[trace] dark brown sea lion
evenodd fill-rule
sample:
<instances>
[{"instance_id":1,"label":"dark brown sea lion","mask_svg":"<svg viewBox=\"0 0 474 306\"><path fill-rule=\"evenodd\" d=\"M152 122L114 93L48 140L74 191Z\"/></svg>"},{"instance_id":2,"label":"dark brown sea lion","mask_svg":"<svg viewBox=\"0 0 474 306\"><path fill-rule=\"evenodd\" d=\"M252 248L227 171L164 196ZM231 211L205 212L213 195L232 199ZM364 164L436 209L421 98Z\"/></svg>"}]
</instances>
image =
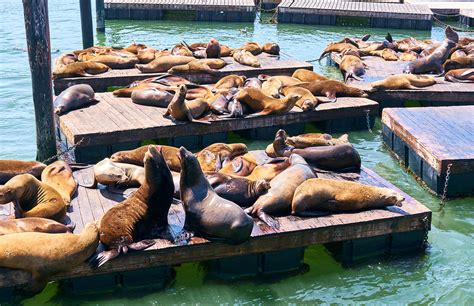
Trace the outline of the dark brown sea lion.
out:
<instances>
[{"instance_id":1,"label":"dark brown sea lion","mask_svg":"<svg viewBox=\"0 0 474 306\"><path fill-rule=\"evenodd\" d=\"M348 181L317 178L304 181L295 191L291 206L293 215L304 216L315 216L332 212L352 212L370 209L381 208L394 205L401 206L405 198L392 189L365 185L360 183Z\"/></svg>"},{"instance_id":2,"label":"dark brown sea lion","mask_svg":"<svg viewBox=\"0 0 474 306\"><path fill-rule=\"evenodd\" d=\"M303 82L310 82L319 81L330 80L326 77L309 70L305 69L297 69L291 76Z\"/></svg>"},{"instance_id":3,"label":"dark brown sea lion","mask_svg":"<svg viewBox=\"0 0 474 306\"><path fill-rule=\"evenodd\" d=\"M467 53L463 50L459 49L455 51L450 55L450 59L453 60L455 60L459 58L463 58L463 57L467 56Z\"/></svg>"},{"instance_id":4,"label":"dark brown sea lion","mask_svg":"<svg viewBox=\"0 0 474 306\"><path fill-rule=\"evenodd\" d=\"M419 74L432 72L433 71L437 73L443 73L444 71L443 65L446 60L449 56L452 50L456 45L459 39L458 34L449 26L445 30L446 38L440 46L431 54L425 57L416 60L411 62L404 68L403 72L406 73Z\"/></svg>"},{"instance_id":5,"label":"dark brown sea lion","mask_svg":"<svg viewBox=\"0 0 474 306\"><path fill-rule=\"evenodd\" d=\"M30 217L28 218L14 219L0 220L0 236L3 235L16 233L29 232L57 233L70 233L74 230L74 226L70 225L65 225L49 219L44 218Z\"/></svg>"},{"instance_id":6,"label":"dark brown sea lion","mask_svg":"<svg viewBox=\"0 0 474 306\"><path fill-rule=\"evenodd\" d=\"M181 169L180 188L181 194L181 198L185 211L186 216L185 221L185 228L194 231L211 239L222 239L228 242L235 243L242 243L249 239L251 233L253 228L253 220L236 204L217 195L208 182L201 169L197 158L183 147L180 148Z\"/></svg>"},{"instance_id":7,"label":"dark brown sea lion","mask_svg":"<svg viewBox=\"0 0 474 306\"><path fill-rule=\"evenodd\" d=\"M82 263L94 253L98 246L99 242L99 234L97 225L94 223L88 223L80 234L71 234L67 233L61 234L37 233L18 233L0 236L0 267L22 270L31 273L31 280L26 289L35 293L40 292L46 285L50 277L60 272L68 271Z\"/></svg>"},{"instance_id":8,"label":"dark brown sea lion","mask_svg":"<svg viewBox=\"0 0 474 306\"><path fill-rule=\"evenodd\" d=\"M73 172L69 165L65 161L59 160L51 164L46 167L43 171L41 177L41 181L47 184L56 189L63 199L67 206L69 205L73 196L77 189L78 184L77 183L73 176Z\"/></svg>"},{"instance_id":9,"label":"dark brown sea lion","mask_svg":"<svg viewBox=\"0 0 474 306\"><path fill-rule=\"evenodd\" d=\"M274 55L279 55L280 53L280 47L278 44L269 42L262 46L262 51L269 54Z\"/></svg>"},{"instance_id":10,"label":"dark brown sea lion","mask_svg":"<svg viewBox=\"0 0 474 306\"><path fill-rule=\"evenodd\" d=\"M159 57L147 64L138 64L134 66L143 73L148 73L165 72L175 66L187 64L195 59L194 57L186 56L177 56L172 55L166 56Z\"/></svg>"},{"instance_id":11,"label":"dark brown sea lion","mask_svg":"<svg viewBox=\"0 0 474 306\"><path fill-rule=\"evenodd\" d=\"M254 88L244 88L236 95L235 99L242 103L245 103L254 112L251 116L260 116L272 114L282 114L286 113L292 109L295 105L298 100L301 99L301 96L296 94L291 94L281 99L278 99L266 96L260 89Z\"/></svg>"},{"instance_id":12,"label":"dark brown sea lion","mask_svg":"<svg viewBox=\"0 0 474 306\"><path fill-rule=\"evenodd\" d=\"M206 58L220 58L221 54L221 47L219 43L216 39L212 38L208 43L205 50Z\"/></svg>"},{"instance_id":13,"label":"dark brown sea lion","mask_svg":"<svg viewBox=\"0 0 474 306\"><path fill-rule=\"evenodd\" d=\"M294 95L298 95L302 97L300 99L296 101L296 106L297 106L303 110L301 111L307 111L314 110L318 104L319 100L308 90L304 88L295 86L291 86L293 87L286 87L282 89L282 91L285 97L293 94Z\"/></svg>"},{"instance_id":14,"label":"dark brown sea lion","mask_svg":"<svg viewBox=\"0 0 474 306\"><path fill-rule=\"evenodd\" d=\"M271 187L267 181L263 180L252 181L242 177L238 177L227 175L221 173L207 174L207 178L211 186L217 194L223 198L233 202L242 207L248 207L254 204L258 197L265 193Z\"/></svg>"},{"instance_id":15,"label":"dark brown sea lion","mask_svg":"<svg viewBox=\"0 0 474 306\"><path fill-rule=\"evenodd\" d=\"M105 213L100 222L100 241L107 246L109 250L97 254L91 261L93 265L98 267L122 253L126 254L128 249L141 250L146 248L154 244L155 240L140 240L149 234L153 226L157 225L161 229L166 229L168 226L168 212L172 202L174 191L173 179L170 171L161 153L159 147L154 146L150 146L144 158L145 180L138 190L129 197L123 201L111 208Z\"/></svg>"},{"instance_id":16,"label":"dark brown sea lion","mask_svg":"<svg viewBox=\"0 0 474 306\"><path fill-rule=\"evenodd\" d=\"M270 188L267 193L259 197L257 201L250 207L245 210L249 215L257 217L270 226L275 228L279 228L279 223L269 215L289 215L291 212L291 201L292 203L294 193L298 186L308 179L315 178L316 176L305 160L300 156L294 153L290 158L291 166L282 172L270 181Z\"/></svg>"},{"instance_id":17,"label":"dark brown sea lion","mask_svg":"<svg viewBox=\"0 0 474 306\"><path fill-rule=\"evenodd\" d=\"M46 166L45 164L35 161L6 160L0 160L0 184L4 184L12 178L17 175L24 174L30 174L39 179L41 178L41 174Z\"/></svg>"},{"instance_id":18,"label":"dark brown sea lion","mask_svg":"<svg viewBox=\"0 0 474 306\"><path fill-rule=\"evenodd\" d=\"M326 170L338 171L341 170L356 170L360 169L361 161L359 153L349 144L341 144L333 146L329 146L309 147L301 149L298 149L286 144L286 133L280 129L276 134L275 139L273 142L273 147L277 156L284 156L288 157L292 154L297 154L304 158L307 162L313 166Z\"/></svg>"},{"instance_id":19,"label":"dark brown sea lion","mask_svg":"<svg viewBox=\"0 0 474 306\"><path fill-rule=\"evenodd\" d=\"M246 80L246 77L233 74L224 77L219 80L214 86L215 89L223 89L227 90L235 87L240 88L238 87L243 87Z\"/></svg>"},{"instance_id":20,"label":"dark brown sea lion","mask_svg":"<svg viewBox=\"0 0 474 306\"><path fill-rule=\"evenodd\" d=\"M90 85L84 84L77 84L69 87L65 90L58 96L54 99L54 111L56 115L61 115L73 110L80 109L86 106L100 102L95 98L95 93L93 89Z\"/></svg>"},{"instance_id":21,"label":"dark brown sea lion","mask_svg":"<svg viewBox=\"0 0 474 306\"><path fill-rule=\"evenodd\" d=\"M132 92L131 99L133 103L141 105L152 106L166 108L174 97L174 93L170 91L165 91L154 88L149 88L147 89L135 90Z\"/></svg>"},{"instance_id":22,"label":"dark brown sea lion","mask_svg":"<svg viewBox=\"0 0 474 306\"><path fill-rule=\"evenodd\" d=\"M422 48L416 39L412 37L408 37L410 38L406 38L396 41L395 44L398 50L402 52L414 52L418 53L422 51Z\"/></svg>"},{"instance_id":23,"label":"dark brown sea lion","mask_svg":"<svg viewBox=\"0 0 474 306\"><path fill-rule=\"evenodd\" d=\"M111 155L110 160L114 162L127 163L139 166L144 166L144 159L145 155L148 150L149 146L147 145L131 150L120 151ZM166 161L169 168L173 171L180 171L180 162L178 156L178 148L164 145L160 145L161 153Z\"/></svg>"},{"instance_id":24,"label":"dark brown sea lion","mask_svg":"<svg viewBox=\"0 0 474 306\"><path fill-rule=\"evenodd\" d=\"M447 60L444 64L444 71L447 72L451 70L457 69L468 68L474 68L474 57L466 56L464 57L459 57L455 59L451 59Z\"/></svg>"},{"instance_id":25,"label":"dark brown sea lion","mask_svg":"<svg viewBox=\"0 0 474 306\"><path fill-rule=\"evenodd\" d=\"M0 204L6 204L10 202L13 202L15 209L15 218L38 217L50 219L63 223L66 216L66 204L59 193L52 187L40 181L30 174L22 174L14 177L5 184L0 186Z\"/></svg>"},{"instance_id":26,"label":"dark brown sea lion","mask_svg":"<svg viewBox=\"0 0 474 306\"><path fill-rule=\"evenodd\" d=\"M242 143L234 143L230 144L220 143L216 143L208 146L195 154L200 164L201 168L204 172L213 172L221 170L224 165L238 156L245 154L248 150L246 145Z\"/></svg>"},{"instance_id":27,"label":"dark brown sea lion","mask_svg":"<svg viewBox=\"0 0 474 306\"><path fill-rule=\"evenodd\" d=\"M323 81L304 82L296 86L308 89L313 95L318 96L326 96L331 102L335 102L338 96L361 97L367 97L367 94L362 90L358 88L344 84L344 83L334 80L327 80Z\"/></svg>"},{"instance_id":28,"label":"dark brown sea lion","mask_svg":"<svg viewBox=\"0 0 474 306\"><path fill-rule=\"evenodd\" d=\"M209 105L210 110L214 113L220 115L229 113L228 108L228 106L229 100L225 94L221 93L217 93L212 97L207 100Z\"/></svg>"},{"instance_id":29,"label":"dark brown sea lion","mask_svg":"<svg viewBox=\"0 0 474 306\"><path fill-rule=\"evenodd\" d=\"M470 83L474 83L474 69L470 68L466 68L462 69L458 69L452 70L446 73L445 76L445 80L448 81L453 82Z\"/></svg>"},{"instance_id":30,"label":"dark brown sea lion","mask_svg":"<svg viewBox=\"0 0 474 306\"><path fill-rule=\"evenodd\" d=\"M185 99L187 93L187 89L186 85L180 85L175 95L170 103L164 116L171 116L176 120L193 122L197 123L210 124L210 122L197 120L193 115L193 110L202 114L201 108L190 109L186 103Z\"/></svg>"},{"instance_id":31,"label":"dark brown sea lion","mask_svg":"<svg viewBox=\"0 0 474 306\"><path fill-rule=\"evenodd\" d=\"M428 76L422 76L407 74L395 74L397 75L392 75L382 80L370 83L372 88L368 91L372 92L376 91L380 89L388 89L392 90L401 89L416 89L429 86L436 84L436 80L432 77Z\"/></svg>"},{"instance_id":32,"label":"dark brown sea lion","mask_svg":"<svg viewBox=\"0 0 474 306\"><path fill-rule=\"evenodd\" d=\"M110 67L101 63L93 62L74 62L64 66L56 67L52 74L53 74L53 79L73 77L84 77L103 73L109 71Z\"/></svg>"},{"instance_id":33,"label":"dark brown sea lion","mask_svg":"<svg viewBox=\"0 0 474 306\"><path fill-rule=\"evenodd\" d=\"M245 65L253 67L261 67L260 61L259 61L258 57L257 57L248 51L242 50L238 50L233 53L233 59L237 62L243 65Z\"/></svg>"}]
</instances>

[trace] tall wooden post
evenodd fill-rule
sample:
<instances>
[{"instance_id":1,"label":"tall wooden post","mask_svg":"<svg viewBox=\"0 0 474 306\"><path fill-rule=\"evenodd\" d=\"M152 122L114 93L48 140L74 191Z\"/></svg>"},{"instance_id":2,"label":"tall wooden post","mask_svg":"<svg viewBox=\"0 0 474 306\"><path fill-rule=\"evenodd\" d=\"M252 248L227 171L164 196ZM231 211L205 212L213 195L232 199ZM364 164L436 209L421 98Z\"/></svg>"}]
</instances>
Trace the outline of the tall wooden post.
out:
<instances>
[{"instance_id":1,"label":"tall wooden post","mask_svg":"<svg viewBox=\"0 0 474 306\"><path fill-rule=\"evenodd\" d=\"M91 0L80 0L80 5L81 25L82 33L83 47L84 49L93 46L93 30L92 19L91 4Z\"/></svg>"},{"instance_id":2,"label":"tall wooden post","mask_svg":"<svg viewBox=\"0 0 474 306\"><path fill-rule=\"evenodd\" d=\"M101 32L105 32L105 11L104 0L96 0L96 29Z\"/></svg>"},{"instance_id":3,"label":"tall wooden post","mask_svg":"<svg viewBox=\"0 0 474 306\"><path fill-rule=\"evenodd\" d=\"M36 125L37 160L42 161L56 154L56 140L54 127L51 72L50 33L49 29L48 6L48 0L23 0L25 26L29 60L32 79L32 86Z\"/></svg>"}]
</instances>

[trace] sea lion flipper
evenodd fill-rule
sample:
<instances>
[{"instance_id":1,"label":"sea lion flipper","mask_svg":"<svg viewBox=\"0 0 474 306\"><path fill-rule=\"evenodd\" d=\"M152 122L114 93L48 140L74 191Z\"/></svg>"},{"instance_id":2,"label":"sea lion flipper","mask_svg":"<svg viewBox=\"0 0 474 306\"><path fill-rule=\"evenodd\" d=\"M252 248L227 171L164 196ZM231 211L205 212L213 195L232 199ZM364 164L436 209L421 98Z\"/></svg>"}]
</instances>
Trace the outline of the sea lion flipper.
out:
<instances>
[{"instance_id":1,"label":"sea lion flipper","mask_svg":"<svg viewBox=\"0 0 474 306\"><path fill-rule=\"evenodd\" d=\"M326 97L330 100L328 101L333 103L337 101L337 98L335 92L327 92L325 93L326 95Z\"/></svg>"},{"instance_id":2,"label":"sea lion flipper","mask_svg":"<svg viewBox=\"0 0 474 306\"><path fill-rule=\"evenodd\" d=\"M385 38L388 42L392 43L393 41L392 35L388 32Z\"/></svg>"},{"instance_id":3,"label":"sea lion flipper","mask_svg":"<svg viewBox=\"0 0 474 306\"><path fill-rule=\"evenodd\" d=\"M360 39L363 41L368 41L371 36L371 34L367 34L365 35Z\"/></svg>"},{"instance_id":4,"label":"sea lion flipper","mask_svg":"<svg viewBox=\"0 0 474 306\"><path fill-rule=\"evenodd\" d=\"M89 259L88 263L94 268L98 268L104 264L108 261L116 257L120 254L118 248L114 248L107 251L102 251L101 253L95 254Z\"/></svg>"},{"instance_id":5,"label":"sea lion flipper","mask_svg":"<svg viewBox=\"0 0 474 306\"><path fill-rule=\"evenodd\" d=\"M260 209L257 213L258 218L268 225L269 226L273 228L278 229L280 228L280 225L278 221L272 217L261 210Z\"/></svg>"},{"instance_id":6,"label":"sea lion flipper","mask_svg":"<svg viewBox=\"0 0 474 306\"><path fill-rule=\"evenodd\" d=\"M151 239L147 239L149 240L144 240L136 242L133 243L128 246L130 249L137 250L137 251L145 249L155 244L155 240Z\"/></svg>"}]
</instances>

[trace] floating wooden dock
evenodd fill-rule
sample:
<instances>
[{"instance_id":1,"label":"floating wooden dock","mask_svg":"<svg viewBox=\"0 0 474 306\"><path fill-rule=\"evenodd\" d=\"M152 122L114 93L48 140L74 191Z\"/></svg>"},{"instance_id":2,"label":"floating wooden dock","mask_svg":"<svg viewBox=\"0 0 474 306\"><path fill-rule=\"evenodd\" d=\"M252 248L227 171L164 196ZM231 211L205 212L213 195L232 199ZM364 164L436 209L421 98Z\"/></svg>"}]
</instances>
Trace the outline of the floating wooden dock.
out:
<instances>
[{"instance_id":1,"label":"floating wooden dock","mask_svg":"<svg viewBox=\"0 0 474 306\"><path fill-rule=\"evenodd\" d=\"M195 135L212 138L209 142L217 141L211 137L220 133L241 130L269 127L275 129L279 127L294 124L300 124L303 128L303 123L310 122L346 121L350 123L346 130L357 129L367 129L367 111L372 118L371 125L378 112L378 104L371 100L363 98L338 98L337 102L319 104L315 111L303 112L296 107L287 114L256 117L252 118L224 119L215 120L210 125L195 123L175 122L168 118L162 117L167 109L156 107L138 105L132 102L130 98L119 98L110 93L100 93L95 96L101 102L86 108L73 111L59 117L57 121L62 140L67 142L67 146L79 145L76 149L76 162L93 162L101 159L110 154L114 151L138 147L143 140L167 139L175 146L184 145L188 147L188 143L178 143L177 139L181 137L192 142L199 138ZM274 138L274 131L270 137Z\"/></svg>"},{"instance_id":2,"label":"floating wooden dock","mask_svg":"<svg viewBox=\"0 0 474 306\"><path fill-rule=\"evenodd\" d=\"M380 90L369 94L369 98L379 102L381 107L396 107L405 106L406 101L417 101L426 106L470 105L474 103L474 83L459 83L447 82L441 77L435 77L438 83L432 86L427 87L414 90ZM349 83L364 90L369 89L371 82L381 80L390 75L403 73L403 69L410 62L404 61L385 61L383 58L374 56L363 57L363 62L367 65L366 74L362 76L363 80L361 81L350 79Z\"/></svg>"},{"instance_id":3,"label":"floating wooden dock","mask_svg":"<svg viewBox=\"0 0 474 306\"><path fill-rule=\"evenodd\" d=\"M378 254L390 254L423 249L423 240L431 226L431 211L427 208L370 170L363 168L359 176L354 179L367 184L386 187L396 190L406 198L402 207L391 207L347 214L337 214L315 218L303 218L291 216L277 218L282 226L278 229L272 228L256 220L250 240L240 245L233 245L220 242L211 242L203 238L193 237L188 244L179 246L163 239L156 239L156 244L145 251L131 252L125 256L121 256L107 263L97 270L93 270L85 263L67 272L54 276L54 280L80 278L89 282L94 278L106 274L110 283L119 279L118 275L127 271L199 261L233 259L240 262L240 270L249 268L242 265L242 260L247 256L260 254L273 255L297 248L303 248L309 245L331 243L331 249L336 249L334 244L347 243L354 247L362 241L373 255L376 248ZM80 232L86 223L99 219L112 206L123 200L123 196L104 189L87 189L79 186L77 195L72 201L72 210L67 214L76 224L75 233ZM18 270L0 269L0 288L18 286L28 282L29 274ZM176 237L181 232L185 217L182 205L173 204L168 217L171 232ZM74 176L83 185L92 181L92 169L86 169L75 172ZM337 174L325 173L321 177L341 179ZM141 274L142 282L149 283L154 281L144 277L145 273ZM275 269L275 263L267 263L271 268ZM101 288L107 284L103 281ZM349 253L354 254L352 247ZM368 251L363 248L360 252Z\"/></svg>"},{"instance_id":4,"label":"floating wooden dock","mask_svg":"<svg viewBox=\"0 0 474 306\"><path fill-rule=\"evenodd\" d=\"M413 173L424 181L428 187L439 195L443 195L448 167L450 172L447 190L447 197L474 195L474 106L454 106L452 107L400 108L384 109L382 114L383 138L385 142L397 156Z\"/></svg>"},{"instance_id":5,"label":"floating wooden dock","mask_svg":"<svg viewBox=\"0 0 474 306\"><path fill-rule=\"evenodd\" d=\"M287 55L273 56L266 53L263 53L258 56L262 67L257 68L244 65L237 63L230 57L222 58L229 64L221 69L217 70L216 74L212 75L204 73L181 75L192 82L200 84L209 84L217 82L221 78L230 74L234 74L243 75L249 77L255 77L260 74L279 75L291 75L296 69L304 69L313 70L313 66L309 63L292 58ZM53 81L55 93L57 95L70 86L78 84L88 84L97 92L105 92L109 86L126 86L135 81L157 76L163 75L163 73L141 73L137 68L131 69L115 69L108 72L93 76L87 77L61 78Z\"/></svg>"},{"instance_id":6,"label":"floating wooden dock","mask_svg":"<svg viewBox=\"0 0 474 306\"><path fill-rule=\"evenodd\" d=\"M470 27L474 27L474 9L461 9L459 15L460 15L459 20L461 23Z\"/></svg>"},{"instance_id":7,"label":"floating wooden dock","mask_svg":"<svg viewBox=\"0 0 474 306\"><path fill-rule=\"evenodd\" d=\"M151 20L169 19L176 20L211 21L228 22L254 22L256 14L256 8L253 0L105 0L105 19Z\"/></svg>"},{"instance_id":8,"label":"floating wooden dock","mask_svg":"<svg viewBox=\"0 0 474 306\"><path fill-rule=\"evenodd\" d=\"M373 27L386 28L405 29L428 30L432 29L432 11L425 5L415 5L403 3L391 3L387 2L383 3L363 2L339 1L315 0L316 1L298 0L283 0L277 9L279 23L289 23L312 24Z\"/></svg>"}]
</instances>

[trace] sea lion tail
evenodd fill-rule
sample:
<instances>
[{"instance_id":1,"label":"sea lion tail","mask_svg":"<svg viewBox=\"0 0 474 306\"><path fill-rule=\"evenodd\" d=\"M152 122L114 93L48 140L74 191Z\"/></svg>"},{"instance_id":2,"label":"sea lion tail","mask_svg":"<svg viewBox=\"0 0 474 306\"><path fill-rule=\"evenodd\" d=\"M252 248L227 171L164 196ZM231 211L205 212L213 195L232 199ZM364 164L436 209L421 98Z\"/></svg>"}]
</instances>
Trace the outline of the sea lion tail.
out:
<instances>
[{"instance_id":1,"label":"sea lion tail","mask_svg":"<svg viewBox=\"0 0 474 306\"><path fill-rule=\"evenodd\" d=\"M393 43L393 39L391 34L388 32L385 38L388 42Z\"/></svg>"},{"instance_id":2,"label":"sea lion tail","mask_svg":"<svg viewBox=\"0 0 474 306\"><path fill-rule=\"evenodd\" d=\"M365 35L360 39L363 41L368 41L371 36L371 34L367 34Z\"/></svg>"}]
</instances>

